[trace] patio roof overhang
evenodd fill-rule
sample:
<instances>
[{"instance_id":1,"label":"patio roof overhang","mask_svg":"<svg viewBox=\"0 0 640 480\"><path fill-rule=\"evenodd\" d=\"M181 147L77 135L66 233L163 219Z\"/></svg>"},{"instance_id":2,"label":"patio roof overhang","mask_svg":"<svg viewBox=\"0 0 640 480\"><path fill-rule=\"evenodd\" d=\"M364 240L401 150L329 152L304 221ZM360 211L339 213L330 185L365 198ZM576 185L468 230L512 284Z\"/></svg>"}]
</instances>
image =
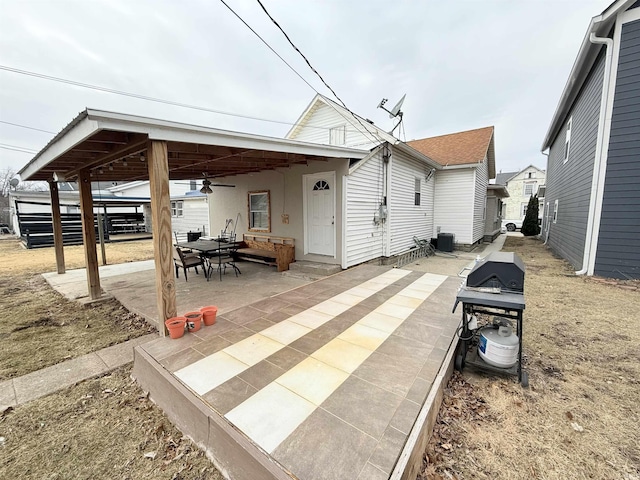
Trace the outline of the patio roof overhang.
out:
<instances>
[{"instance_id":1,"label":"patio roof overhang","mask_svg":"<svg viewBox=\"0 0 640 480\"><path fill-rule=\"evenodd\" d=\"M369 154L367 150L322 145L211 128L118 113L87 109L82 112L41 150L19 173L22 180L59 181L77 181L80 170L89 169L96 179L107 181L131 181L148 179L147 150L149 141L165 141L167 145L170 179L185 180L205 177L214 178L271 170L314 161L326 161L333 158L360 159Z\"/></svg>"}]
</instances>

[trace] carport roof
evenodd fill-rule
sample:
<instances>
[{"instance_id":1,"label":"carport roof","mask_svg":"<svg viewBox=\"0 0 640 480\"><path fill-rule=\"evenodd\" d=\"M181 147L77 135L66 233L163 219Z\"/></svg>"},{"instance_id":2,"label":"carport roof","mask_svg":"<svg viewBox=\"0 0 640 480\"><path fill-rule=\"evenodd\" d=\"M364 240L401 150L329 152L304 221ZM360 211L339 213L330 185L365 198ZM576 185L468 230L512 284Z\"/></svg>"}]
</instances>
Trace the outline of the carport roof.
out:
<instances>
[{"instance_id":1,"label":"carport roof","mask_svg":"<svg viewBox=\"0 0 640 480\"><path fill-rule=\"evenodd\" d=\"M100 181L131 181L148 179L148 167L145 160L148 141L167 141L170 178L181 180L201 178L204 174L208 179L268 170L315 161L324 161L335 158L360 159L370 153L366 150L315 144L217 129L100 110L85 109L46 145L19 173L23 180L42 180L75 181L80 170L89 168Z\"/></svg>"}]
</instances>

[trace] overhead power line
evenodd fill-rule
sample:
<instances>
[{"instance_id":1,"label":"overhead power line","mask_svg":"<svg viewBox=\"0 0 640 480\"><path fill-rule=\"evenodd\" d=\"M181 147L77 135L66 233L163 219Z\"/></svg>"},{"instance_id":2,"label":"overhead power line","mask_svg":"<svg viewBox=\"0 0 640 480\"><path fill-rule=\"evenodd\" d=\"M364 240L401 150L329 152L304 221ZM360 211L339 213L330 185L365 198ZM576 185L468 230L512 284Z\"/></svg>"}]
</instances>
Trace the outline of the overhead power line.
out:
<instances>
[{"instance_id":1,"label":"overhead power line","mask_svg":"<svg viewBox=\"0 0 640 480\"><path fill-rule=\"evenodd\" d=\"M94 90L159 103L218 114L247 119L290 126L296 125L296 123L271 119L263 118L240 114L199 106L193 105L127 92L117 90L106 87L98 86L38 73L18 69L0 64L0 70L6 71L18 74L71 85L92 90ZM329 131L331 129L327 127L316 126L307 124L306 127ZM1 122L6 124L17 125L9 122ZM36 130L40 130L32 127L21 126ZM41 130L48 133L55 133L52 132ZM354 132L357 130L347 130Z\"/></svg>"},{"instance_id":2,"label":"overhead power line","mask_svg":"<svg viewBox=\"0 0 640 480\"><path fill-rule=\"evenodd\" d=\"M43 132L44 133L54 134L57 132L54 132L37 128L19 124L14 123L0 120L0 123L14 126L26 129Z\"/></svg>"},{"instance_id":3,"label":"overhead power line","mask_svg":"<svg viewBox=\"0 0 640 480\"><path fill-rule=\"evenodd\" d=\"M18 146L5 144L0 143L0 148L8 150L20 152L22 153L33 154L37 153L37 150L32 149L25 147Z\"/></svg>"},{"instance_id":4,"label":"overhead power line","mask_svg":"<svg viewBox=\"0 0 640 480\"><path fill-rule=\"evenodd\" d=\"M266 9L261 0L256 0L264 12L284 36L294 50L300 54L309 67L318 77L326 87L330 90L333 95L341 104L353 117L362 127L365 131L375 136L380 141L385 141L374 132L370 132L360 120L356 114L348 108L344 101L339 97L332 87L328 84L317 70L313 66L307 58L293 42L287 34L274 18L270 14Z\"/></svg>"}]
</instances>

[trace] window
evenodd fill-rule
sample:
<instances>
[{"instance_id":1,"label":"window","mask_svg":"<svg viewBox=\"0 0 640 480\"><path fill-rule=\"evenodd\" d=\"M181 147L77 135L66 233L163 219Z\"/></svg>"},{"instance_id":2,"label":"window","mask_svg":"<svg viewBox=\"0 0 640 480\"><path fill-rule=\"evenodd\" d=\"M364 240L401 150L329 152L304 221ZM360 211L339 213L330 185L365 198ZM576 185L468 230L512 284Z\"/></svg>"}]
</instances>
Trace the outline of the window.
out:
<instances>
[{"instance_id":1,"label":"window","mask_svg":"<svg viewBox=\"0 0 640 480\"><path fill-rule=\"evenodd\" d=\"M420 206L421 202L421 183L420 178L415 178L414 199L414 205L419 206Z\"/></svg>"},{"instance_id":2,"label":"window","mask_svg":"<svg viewBox=\"0 0 640 480\"><path fill-rule=\"evenodd\" d=\"M527 172L526 178L529 179L535 178L534 172Z\"/></svg>"},{"instance_id":3,"label":"window","mask_svg":"<svg viewBox=\"0 0 640 480\"><path fill-rule=\"evenodd\" d=\"M557 220L558 208L558 202L557 198L554 202L553 220L554 225L555 224Z\"/></svg>"},{"instance_id":4,"label":"window","mask_svg":"<svg viewBox=\"0 0 640 480\"><path fill-rule=\"evenodd\" d=\"M197 184L196 180L190 180L190 190L193 191L197 189Z\"/></svg>"},{"instance_id":5,"label":"window","mask_svg":"<svg viewBox=\"0 0 640 480\"><path fill-rule=\"evenodd\" d=\"M526 214L528 206L528 203L521 203L521 211L522 211L521 215L524 217Z\"/></svg>"},{"instance_id":6,"label":"window","mask_svg":"<svg viewBox=\"0 0 640 480\"><path fill-rule=\"evenodd\" d=\"M534 194L536 189L537 183L535 182L529 182L524 184L524 191L523 195L526 196L530 196Z\"/></svg>"},{"instance_id":7,"label":"window","mask_svg":"<svg viewBox=\"0 0 640 480\"><path fill-rule=\"evenodd\" d=\"M346 142L346 125L335 127L330 129L329 134L330 137L328 142L332 145L344 145Z\"/></svg>"},{"instance_id":8,"label":"window","mask_svg":"<svg viewBox=\"0 0 640 480\"><path fill-rule=\"evenodd\" d=\"M256 191L248 193L248 202L249 210L248 214L249 222L249 230L253 231L270 232L270 198L269 191Z\"/></svg>"},{"instance_id":9,"label":"window","mask_svg":"<svg viewBox=\"0 0 640 480\"><path fill-rule=\"evenodd\" d=\"M172 201L171 204L171 216L175 218L176 217L182 217L183 215L183 201Z\"/></svg>"},{"instance_id":10,"label":"window","mask_svg":"<svg viewBox=\"0 0 640 480\"><path fill-rule=\"evenodd\" d=\"M564 158L563 163L566 163L568 161L570 149L571 137L572 121L572 117L570 117L567 123L567 125L565 137L565 141Z\"/></svg>"}]
</instances>

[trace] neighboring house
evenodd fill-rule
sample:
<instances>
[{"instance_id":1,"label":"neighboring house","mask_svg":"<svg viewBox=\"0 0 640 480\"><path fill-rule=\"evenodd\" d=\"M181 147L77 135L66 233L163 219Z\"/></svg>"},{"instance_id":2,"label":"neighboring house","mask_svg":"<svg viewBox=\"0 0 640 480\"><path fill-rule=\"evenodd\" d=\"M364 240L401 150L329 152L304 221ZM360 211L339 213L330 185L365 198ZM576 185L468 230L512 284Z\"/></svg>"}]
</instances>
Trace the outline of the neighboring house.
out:
<instances>
[{"instance_id":1,"label":"neighboring house","mask_svg":"<svg viewBox=\"0 0 640 480\"><path fill-rule=\"evenodd\" d=\"M209 208L207 195L198 191L202 186L201 181L191 180L189 181L170 181L170 192L172 220L172 232L182 233L199 231L206 235L212 234L209 225ZM116 196L122 195L129 196L150 196L149 181L136 181L121 184L108 189ZM151 231L151 218L150 205L146 204L144 208L145 220L147 231Z\"/></svg>"},{"instance_id":2,"label":"neighboring house","mask_svg":"<svg viewBox=\"0 0 640 480\"><path fill-rule=\"evenodd\" d=\"M53 246L53 236L51 198L49 191L37 191L19 190L9 192L9 198L12 230L15 235L22 238L28 248L35 246ZM104 219L104 229L105 239L109 240L113 234L150 231L144 227L143 207L149 205L149 197L117 196L107 190L93 190L94 214L106 215ZM82 243L80 217L80 203L79 192L75 184L61 181L58 185L58 191L64 241L65 245ZM98 187L97 183L92 183L92 187Z\"/></svg>"},{"instance_id":3,"label":"neighboring house","mask_svg":"<svg viewBox=\"0 0 640 480\"><path fill-rule=\"evenodd\" d=\"M490 179L495 178L494 126L407 142L410 146L436 161L440 166L435 175L434 221L436 234L441 232L454 233L456 245L469 247L481 242L485 237L493 239L500 233L500 223L497 217L498 205L492 206L492 212L487 223L487 191ZM495 199L505 197L505 192L496 188L492 193L492 204L496 203Z\"/></svg>"},{"instance_id":4,"label":"neighboring house","mask_svg":"<svg viewBox=\"0 0 640 480\"><path fill-rule=\"evenodd\" d=\"M539 204L539 219L542 219L544 201L541 194L544 191L538 189L545 185L546 172L532 165L530 165L518 172L498 173L495 180L495 185L504 185L510 195L503 202L503 215L502 226L509 231L513 231L520 228L528 206L531 195L538 194Z\"/></svg>"},{"instance_id":5,"label":"neighboring house","mask_svg":"<svg viewBox=\"0 0 640 480\"><path fill-rule=\"evenodd\" d=\"M592 19L542 145L543 152L548 150L547 175L542 236L551 249L566 259L578 270L578 274L598 275L624 279L640 277L640 139L640 1L615 1L601 14Z\"/></svg>"}]
</instances>

